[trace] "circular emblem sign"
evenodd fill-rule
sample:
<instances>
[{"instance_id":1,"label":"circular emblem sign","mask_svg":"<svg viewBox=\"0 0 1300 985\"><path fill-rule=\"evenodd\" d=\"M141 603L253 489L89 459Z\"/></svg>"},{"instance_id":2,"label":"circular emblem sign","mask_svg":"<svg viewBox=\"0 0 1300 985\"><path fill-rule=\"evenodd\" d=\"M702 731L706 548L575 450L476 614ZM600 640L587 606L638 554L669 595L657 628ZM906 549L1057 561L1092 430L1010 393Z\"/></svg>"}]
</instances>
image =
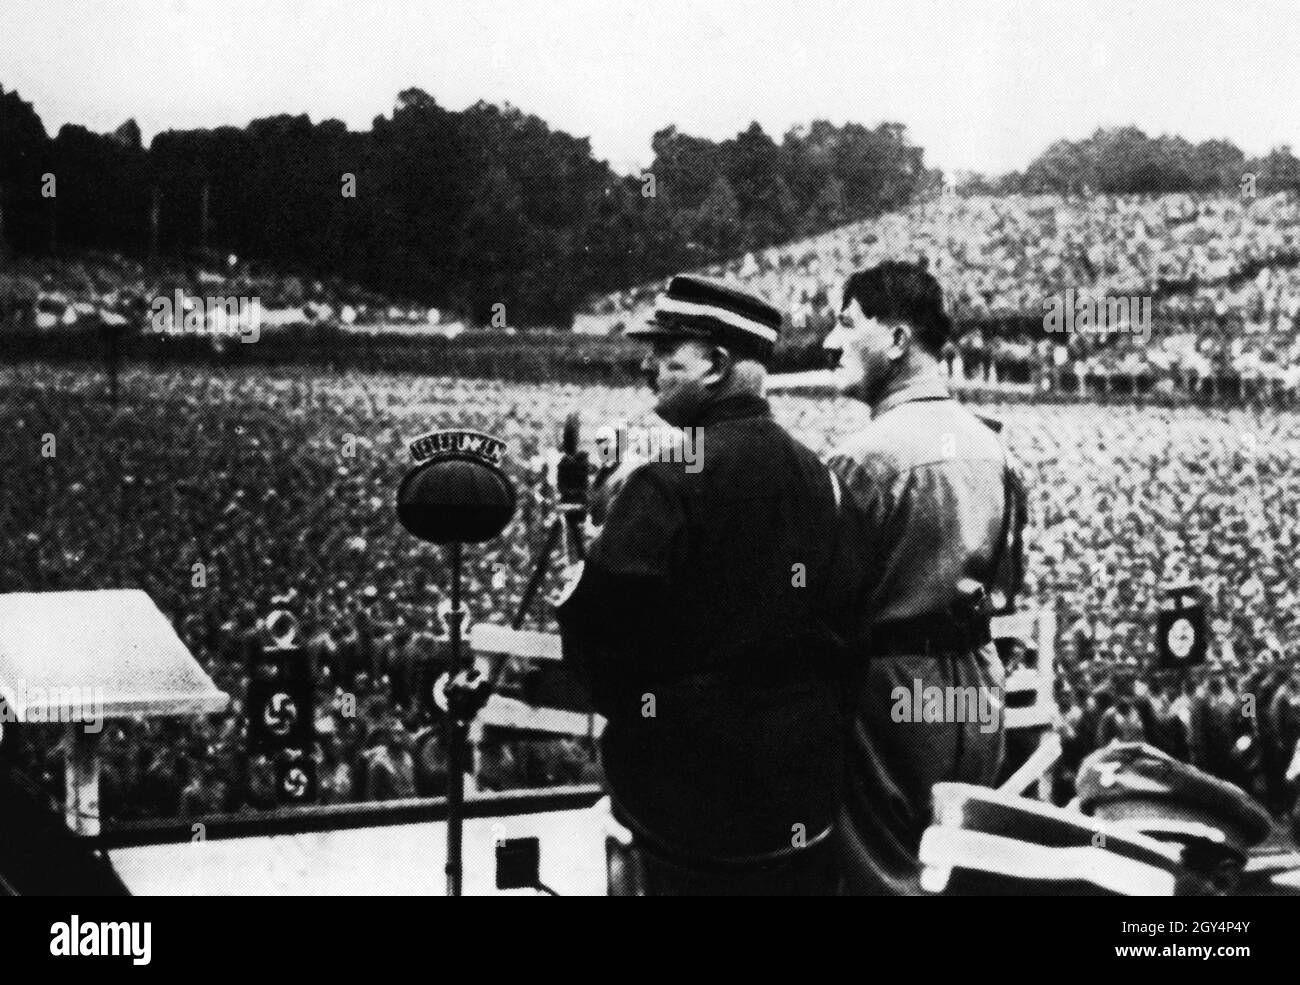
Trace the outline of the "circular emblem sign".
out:
<instances>
[{"instance_id":1,"label":"circular emblem sign","mask_svg":"<svg viewBox=\"0 0 1300 985\"><path fill-rule=\"evenodd\" d=\"M1186 618L1177 618L1170 626L1167 633L1167 641L1170 652L1179 659L1184 659L1191 653L1196 641L1196 632L1190 621Z\"/></svg>"}]
</instances>

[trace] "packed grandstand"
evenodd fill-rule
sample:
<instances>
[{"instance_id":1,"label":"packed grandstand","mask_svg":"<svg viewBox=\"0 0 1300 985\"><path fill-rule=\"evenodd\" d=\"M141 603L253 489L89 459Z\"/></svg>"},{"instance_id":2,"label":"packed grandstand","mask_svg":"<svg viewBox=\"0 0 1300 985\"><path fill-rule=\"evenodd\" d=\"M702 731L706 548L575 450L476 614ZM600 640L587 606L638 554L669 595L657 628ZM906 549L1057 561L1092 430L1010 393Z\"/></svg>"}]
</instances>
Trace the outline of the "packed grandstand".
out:
<instances>
[{"instance_id":1,"label":"packed grandstand","mask_svg":"<svg viewBox=\"0 0 1300 985\"><path fill-rule=\"evenodd\" d=\"M950 357L956 378L998 384L989 399L1032 489L1028 606L1053 609L1059 620L1058 726L1068 743L1058 796L1067 797L1070 765L1108 737L1145 738L1278 801L1280 761L1300 736L1300 700L1290 662L1300 638L1294 502L1300 494L1300 419L1258 403L1289 403L1300 383L1300 203L1294 193L1255 198L1217 193L1157 196L943 196L707 269L759 290L789 312L791 333L815 346L832 322L844 276L881 259L923 257L942 282L963 333ZM523 504L503 538L472 556L468 582L474 621L508 622L545 534L554 496L538 466L567 411L580 406L590 424L642 415L646 399L631 386L552 381L540 384L317 367L134 362L127 358L118 405L108 403L98 363L4 359L0 409L7 423L0 458L3 474L29 477L1 498L0 592L128 585L147 590L233 703L226 712L191 725L167 721L114 725L103 739L103 813L108 820L187 816L272 803L267 764L247 760L242 702L258 617L273 607L293 608L305 624L316 685L320 799L328 803L439 793L448 770L434 710L423 696L440 665L441 562L397 529L391 509L406 437L439 426L481 427L507 438ZM0 272L1 333L57 335L104 323L142 327L153 296L256 295L280 325L442 326L452 319L342 282L278 275L231 257L208 257L161 272L141 262L100 253L75 260L19 260ZM1205 585L1217 643L1209 665L1181 683L1145 674L1158 588L1183 577ZM474 782L484 789L568 784L598 777L593 744L580 737L489 744ZM1055 337L1043 332L1044 301L1069 289L1154 299L1156 316L1151 338L1083 332ZM822 452L865 421L865 409L834 396L777 396L778 417ZM647 314L659 282L595 299L577 327L614 336ZM57 792L63 754L54 736L34 727L7 751ZM1170 406L1095 403L1101 395L1168 395ZM1247 691L1261 699L1252 719L1225 712ZM527 625L551 628L545 604L536 605ZM1210 408L1177 399L1205 395L1209 385L1220 399ZM60 454L41 459L40 440L55 434ZM513 692L527 698L529 683L520 667ZM196 588L193 564L209 573Z\"/></svg>"}]
</instances>

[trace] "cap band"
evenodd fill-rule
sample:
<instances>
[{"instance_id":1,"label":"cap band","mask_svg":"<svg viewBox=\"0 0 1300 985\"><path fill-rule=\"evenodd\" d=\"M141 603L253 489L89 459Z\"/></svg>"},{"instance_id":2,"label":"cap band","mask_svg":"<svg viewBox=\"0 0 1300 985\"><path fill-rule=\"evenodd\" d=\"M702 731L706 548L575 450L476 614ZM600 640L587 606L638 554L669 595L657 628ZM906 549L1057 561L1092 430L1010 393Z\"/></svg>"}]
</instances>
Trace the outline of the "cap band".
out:
<instances>
[{"instance_id":1,"label":"cap band","mask_svg":"<svg viewBox=\"0 0 1300 985\"><path fill-rule=\"evenodd\" d=\"M660 296L656 303L656 312L677 315L685 317L702 317L714 319L730 327L750 333L769 343L775 343L778 334L777 330L745 316L715 305L693 303L680 300L665 294Z\"/></svg>"}]
</instances>

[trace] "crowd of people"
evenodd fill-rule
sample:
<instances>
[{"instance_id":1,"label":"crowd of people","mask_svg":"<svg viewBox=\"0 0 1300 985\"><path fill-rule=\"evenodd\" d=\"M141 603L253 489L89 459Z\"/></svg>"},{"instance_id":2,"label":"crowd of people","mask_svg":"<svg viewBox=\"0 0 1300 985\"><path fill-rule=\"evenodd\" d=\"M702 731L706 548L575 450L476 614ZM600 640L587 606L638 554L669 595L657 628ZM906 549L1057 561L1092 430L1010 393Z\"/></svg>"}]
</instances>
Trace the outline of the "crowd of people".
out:
<instances>
[{"instance_id":1,"label":"crowd of people","mask_svg":"<svg viewBox=\"0 0 1300 985\"><path fill-rule=\"evenodd\" d=\"M1062 742L1062 756L1054 772L1054 799L1063 804L1074 796L1074 779L1080 763L1091 752L1112 742L1144 742L1241 788L1278 814L1289 811L1296 804L1298 755L1300 751L1300 676L1291 660L1215 662L1202 668L1144 674L1131 662L1084 661L1065 664L1058 680L1056 701L1059 712L1055 725Z\"/></svg>"},{"instance_id":2,"label":"crowd of people","mask_svg":"<svg viewBox=\"0 0 1300 985\"><path fill-rule=\"evenodd\" d=\"M298 615L316 675L318 799L327 802L399 797L439 790L446 768L436 711L427 702L428 682L442 665L445 571L436 552L400 531L392 499L406 462L405 439L438 426L472 427L505 437L520 507L504 535L470 554L466 586L472 619L506 623L513 614L553 514L541 464L567 412L582 407L587 429L642 417L645 397L633 389L333 372L308 367L130 367L123 373L121 406L108 402L99 369L15 361L0 370L0 472L19 478L0 499L0 591L141 587L157 602L232 704L224 714L196 723L114 722L104 739L106 817L168 816L267 803L269 767L245 750L247 663L258 617L282 607ZM1097 742L1100 728L1132 734L1129 706L1111 715L1100 668L1149 661L1160 590L1177 581L1199 584L1212 614L1213 657L1225 670L1203 687L1244 700L1259 666L1284 676L1300 636L1300 580L1292 560L1300 541L1292 516L1300 494L1300 420L1287 411L1013 403L991 408L1032 492L1026 605L1053 608L1061 625L1062 708L1077 745ZM1006 312L1076 278L1117 291L1156 291L1191 320L1183 334L1153 335L1142 360L1173 351L1219 357L1194 326L1203 315L1233 317L1250 326L1227 343L1230 358L1296 371L1300 275L1284 262L1300 245L1300 209L1294 201L1192 197L941 199L713 270L758 287L800 315L834 306L830 294L844 272L887 256L924 254L952 292L957 314ZM484 744L476 782L485 787L534 786L592 778L596 767L586 740L513 741L495 737ZM839 399L784 396L774 400L778 418L822 454L865 424L865 408ZM52 736L25 728L23 756L54 790L61 784L61 750ZM653 296L653 286L609 300L620 317ZM1153 682L1141 701L1177 703L1179 694ZM552 629L547 606L539 600L524 625ZM92 284L110 291L130 270ZM55 455L41 454L47 434L58 442ZM1256 700L1259 728L1272 711ZM553 569L542 595L560 587Z\"/></svg>"},{"instance_id":3,"label":"crowd of people","mask_svg":"<svg viewBox=\"0 0 1300 985\"><path fill-rule=\"evenodd\" d=\"M1243 785L1275 806L1287 806L1279 783L1298 738L1293 710L1273 700L1294 701L1300 675L1293 662L1300 644L1300 581L1290 560L1300 548L1292 518L1300 487L1300 420L1290 413L1243 410L1220 411L1080 405L1011 405L986 409L1004 424L1003 436L1024 473L1030 497L1024 609L1048 609L1057 617L1058 702L1067 754L1057 794L1068 799L1071 771L1086 753L1114 738L1143 739ZM1183 677L1155 670L1155 621L1166 589L1191 582L1202 590L1209 614L1210 658L1205 669ZM778 412L814 447L823 452L863 423L852 404L790 397L777 400ZM1171 703L1182 725L1166 721ZM1141 709L1141 728L1134 727L1133 707ZM1212 714L1197 713L1212 698Z\"/></svg>"},{"instance_id":4,"label":"crowd of people","mask_svg":"<svg viewBox=\"0 0 1300 985\"><path fill-rule=\"evenodd\" d=\"M956 356L974 369L1021 367L1050 381L1052 369L1069 368L1074 376L1117 375L1153 377L1235 375L1249 381L1276 381L1292 389L1300 383L1296 327L1300 304L1300 203L1294 195L1232 196L1218 194L1153 196L945 195L808 239L753 253L707 271L753 288L790 313L793 329L827 330L837 308L837 291L850 272L887 259L923 258L942 285L953 317L968 327L956 344ZM1070 289L1102 297L1151 297L1158 331L1139 345L1083 333L1051 337L1041 331L1046 301ZM642 321L662 285L656 282L599 299L592 308L612 325Z\"/></svg>"},{"instance_id":5,"label":"crowd of people","mask_svg":"<svg viewBox=\"0 0 1300 985\"><path fill-rule=\"evenodd\" d=\"M0 332L11 330L61 331L102 322L147 327L155 298L172 299L177 292L189 300L210 297L257 298L261 323L267 326L325 324L340 326L375 324L394 325L440 323L442 312L409 303L399 304L375 292L336 278L315 279L280 273L232 255L219 255L211 251L188 262L154 266L117 254L94 252L70 259L32 257L9 263L0 274Z\"/></svg>"},{"instance_id":6,"label":"crowd of people","mask_svg":"<svg viewBox=\"0 0 1300 985\"><path fill-rule=\"evenodd\" d=\"M304 651L316 666L319 798L332 802L437 790L444 753L425 690L445 651L446 570L440 554L401 531L393 512L393 494L408 461L404 441L437 426L470 426L506 437L521 502L504 535L467 556L466 590L472 620L509 623L544 539L553 501L539 468L569 410L582 407L585 431L644 414L645 395L634 389L328 373L302 369L131 369L123 377L121 409L113 410L95 369L22 364L5 367L0 402L8 425L0 449L3 474L24 477L0 498L0 591L141 587L155 600L232 704L224 714L197 724L118 722L107 731L104 809L108 816L160 816L265 800L244 753L247 662L258 618L279 607L293 612L302 624ZM1290 559L1299 547L1292 506L1300 497L1300 419L1271 412L1015 404L993 408L1031 489L1026 606L1054 608L1061 628L1060 666L1149 658L1160 589L1185 580L1201 585L1210 608L1214 658L1245 668L1287 659L1300 641L1300 580ZM522 787L592 778L596 766L584 739L517 742L498 737L485 744L478 782L485 787ZM773 401L779 419L823 454L865 422L865 407L845 400L781 396ZM62 783L60 752L51 737L39 736L27 753L54 790ZM548 606L540 598L525 619L526 628L553 629ZM57 438L54 457L40 455L46 434ZM560 587L553 569L542 596ZM1076 704L1093 693L1080 685Z\"/></svg>"},{"instance_id":7,"label":"crowd of people","mask_svg":"<svg viewBox=\"0 0 1300 985\"><path fill-rule=\"evenodd\" d=\"M285 802L277 789L277 756L248 749L244 690L248 679L231 660L204 661L233 699L225 712L190 721L165 718L108 723L96 746L101 765L100 819L110 824L149 819L189 819L248 809L269 809ZM346 690L326 668L317 679L314 696L315 741L311 753L316 790L308 802L323 804L374 802L443 795L447 791L448 761L441 716L418 700L396 698L394 684L385 676L372 680L362 672ZM473 790L536 788L595 782L599 774L588 742L578 739L525 741L499 736L482 744L470 780ZM22 768L43 785L56 802L61 796L65 749L53 728L36 725L20 731Z\"/></svg>"},{"instance_id":8,"label":"crowd of people","mask_svg":"<svg viewBox=\"0 0 1300 985\"><path fill-rule=\"evenodd\" d=\"M837 290L849 272L888 258L924 258L944 287L949 308L963 328L949 358L959 376L983 383L1014 383L1042 391L1084 387L1089 380L1133 379L1148 387L1200 394L1203 380L1233 379L1256 395L1273 398L1300 390L1300 197L1286 193L1261 196L1216 193L1153 196L947 195L919 199L908 207L807 239L751 253L705 271L757 290L790 315L790 337L814 343L829 331L837 309ZM355 285L276 274L237 258L212 255L163 272L112 254L92 254L77 260L31 260L0 274L0 327L30 324L50 330L103 318L141 322L153 297L259 297L262 325L384 326L394 332L413 325L443 327L444 313L409 304L397 304ZM1053 336L1042 331L1046 303L1069 289L1096 297L1151 298L1155 329L1148 338L1081 332ZM656 281L599 298L578 318L584 332L614 333L643 321L663 284Z\"/></svg>"},{"instance_id":9,"label":"crowd of people","mask_svg":"<svg viewBox=\"0 0 1300 985\"><path fill-rule=\"evenodd\" d=\"M97 371L28 366L7 368L1 398L10 427L0 447L3 474L24 477L0 502L0 591L143 587L172 620L181 638L232 702L225 712L197 723L112 722L100 745L105 766L103 813L113 819L169 816L273 801L271 764L246 755L246 698L250 657L264 640L257 622L274 609L287 609L303 624L302 655L314 667L319 800L328 803L432 794L445 782L446 762L438 713L429 700L429 686L446 665L446 573L437 552L404 533L396 523L392 497L407 461L403 440L443 422L501 430L498 411L469 397L494 392L517 450L541 451L542 429L521 444L527 396L500 384L439 381L421 385L422 393L379 392L358 378L343 382L307 373L278 379L240 371L218 379L199 371L131 371L124 380L122 409L110 410ZM545 535L550 503L525 469L520 509L507 535L471 559L466 588L473 619L508 620ZM482 789L501 789L574 783L595 777L594 753L586 739L521 741L487 735L475 779ZM54 792L62 789L62 750L53 731L38 726L11 733L28 742L29 768ZM39 444L44 433L56 436L56 454L42 459ZM504 667L505 684L521 685L525 666ZM547 606L537 603L526 625L546 626Z\"/></svg>"}]
</instances>

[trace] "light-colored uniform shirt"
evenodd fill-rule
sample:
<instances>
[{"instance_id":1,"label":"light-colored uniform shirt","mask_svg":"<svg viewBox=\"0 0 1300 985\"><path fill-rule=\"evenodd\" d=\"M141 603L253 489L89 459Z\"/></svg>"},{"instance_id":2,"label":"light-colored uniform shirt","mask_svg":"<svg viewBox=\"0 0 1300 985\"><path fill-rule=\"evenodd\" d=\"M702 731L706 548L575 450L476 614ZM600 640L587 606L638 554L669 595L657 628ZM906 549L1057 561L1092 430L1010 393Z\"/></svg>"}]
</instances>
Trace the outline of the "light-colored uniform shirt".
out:
<instances>
[{"instance_id":1,"label":"light-colored uniform shirt","mask_svg":"<svg viewBox=\"0 0 1300 985\"><path fill-rule=\"evenodd\" d=\"M1010 463L995 431L952 398L945 380L935 375L914 381L882 400L868 426L830 455L829 464L842 488L843 546L858 560L854 604L862 622L852 629L859 632L883 622L946 612L957 597L956 584L966 576L986 583L1003 530L1006 495L1004 465ZM1007 589L1011 579L1008 547L1003 553L997 585Z\"/></svg>"},{"instance_id":2,"label":"light-colored uniform shirt","mask_svg":"<svg viewBox=\"0 0 1300 985\"><path fill-rule=\"evenodd\" d=\"M944 780L991 786L998 779L1005 748L999 713L991 728L971 720L897 723L894 692L929 686L977 689L1000 696L1006 679L992 642L965 652L875 655L857 649L881 623L930 615L937 635L957 594L957 583L968 576L986 584L1002 534L1007 498L1006 456L994 431L952 399L944 379L937 375L912 381L881 401L869 425L832 455L828 462L841 488L840 524L837 534L837 566L850 586L836 623L850 642L847 658L852 722L847 732L844 794L835 830L849 894L920 894L919 844L929 820L933 784Z\"/></svg>"}]
</instances>

